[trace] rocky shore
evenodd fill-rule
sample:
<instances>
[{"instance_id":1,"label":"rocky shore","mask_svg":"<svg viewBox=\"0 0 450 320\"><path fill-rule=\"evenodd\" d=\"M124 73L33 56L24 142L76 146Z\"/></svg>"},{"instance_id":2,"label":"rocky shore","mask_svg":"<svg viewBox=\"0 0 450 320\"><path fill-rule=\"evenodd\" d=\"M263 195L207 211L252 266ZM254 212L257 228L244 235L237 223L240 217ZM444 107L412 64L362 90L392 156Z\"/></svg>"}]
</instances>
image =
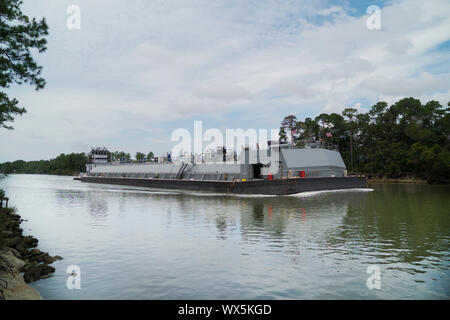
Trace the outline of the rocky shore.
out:
<instances>
[{"instance_id":1,"label":"rocky shore","mask_svg":"<svg viewBox=\"0 0 450 320\"><path fill-rule=\"evenodd\" d=\"M63 257L56 256L52 257L48 253L43 252L36 248L39 240L31 236L24 236L20 225L23 220L15 211L13 208L0 208L0 299L11 300L43 299L37 291L27 284L50 276L55 272L55 268L49 265L57 260L61 260Z\"/></svg>"}]
</instances>

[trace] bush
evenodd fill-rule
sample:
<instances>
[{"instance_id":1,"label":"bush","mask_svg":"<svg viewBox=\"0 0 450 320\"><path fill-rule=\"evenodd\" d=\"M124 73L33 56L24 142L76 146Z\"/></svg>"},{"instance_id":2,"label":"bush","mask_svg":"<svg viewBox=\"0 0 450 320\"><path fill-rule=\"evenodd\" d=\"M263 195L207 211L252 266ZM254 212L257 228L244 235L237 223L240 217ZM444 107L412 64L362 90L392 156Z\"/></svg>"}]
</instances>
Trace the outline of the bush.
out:
<instances>
[{"instance_id":1,"label":"bush","mask_svg":"<svg viewBox=\"0 0 450 320\"><path fill-rule=\"evenodd\" d=\"M5 223L4 218L4 214L5 216L6 210L4 208L0 208L0 250L4 246L6 239L3 237L2 232L4 229ZM0 193L2 191L4 191L0 189Z\"/></svg>"},{"instance_id":2,"label":"bush","mask_svg":"<svg viewBox=\"0 0 450 320\"><path fill-rule=\"evenodd\" d=\"M5 226L5 213L6 215L9 211L10 212L9 208L0 208L0 248L2 248L4 246L6 239L3 237L2 232L4 230ZM0 190L0 198L6 197L5 196L5 191L1 189Z\"/></svg>"}]
</instances>

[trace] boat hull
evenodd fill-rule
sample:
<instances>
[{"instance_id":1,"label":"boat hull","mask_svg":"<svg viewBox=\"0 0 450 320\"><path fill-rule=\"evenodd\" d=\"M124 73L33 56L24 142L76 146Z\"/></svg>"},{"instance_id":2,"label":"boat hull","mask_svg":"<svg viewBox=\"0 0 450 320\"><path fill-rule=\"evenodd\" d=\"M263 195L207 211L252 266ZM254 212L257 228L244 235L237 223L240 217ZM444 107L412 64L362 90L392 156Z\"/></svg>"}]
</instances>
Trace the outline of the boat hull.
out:
<instances>
[{"instance_id":1,"label":"boat hull","mask_svg":"<svg viewBox=\"0 0 450 320\"><path fill-rule=\"evenodd\" d=\"M233 194L253 194L276 195L283 195L294 194L303 192L363 188L367 188L367 182L366 177L331 177L309 178L302 178L275 180L257 180L233 182L229 181L206 181L194 180L160 179L126 178L92 177L81 177L81 182L133 186L140 187L170 189L211 192Z\"/></svg>"}]
</instances>

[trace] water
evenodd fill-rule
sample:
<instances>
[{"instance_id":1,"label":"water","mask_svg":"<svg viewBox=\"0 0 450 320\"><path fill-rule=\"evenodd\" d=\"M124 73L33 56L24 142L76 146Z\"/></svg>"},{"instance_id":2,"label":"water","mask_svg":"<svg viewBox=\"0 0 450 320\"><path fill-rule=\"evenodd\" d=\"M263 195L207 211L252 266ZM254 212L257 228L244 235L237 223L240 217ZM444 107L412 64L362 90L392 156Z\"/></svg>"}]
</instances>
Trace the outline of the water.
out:
<instances>
[{"instance_id":1,"label":"water","mask_svg":"<svg viewBox=\"0 0 450 320\"><path fill-rule=\"evenodd\" d=\"M450 251L449 186L375 184L368 190L316 193L279 197L228 196L217 194L146 189L81 183L69 177L37 175L11 175L0 180L0 188L4 188L21 217L28 220L22 224L25 233L38 237L40 250L66 258L53 264L56 269L55 276L32 284L45 299L450 299ZM78 265L81 269L81 290L66 289L68 265ZM369 290L367 286L367 269L371 264L380 268L380 289Z\"/></svg>"}]
</instances>

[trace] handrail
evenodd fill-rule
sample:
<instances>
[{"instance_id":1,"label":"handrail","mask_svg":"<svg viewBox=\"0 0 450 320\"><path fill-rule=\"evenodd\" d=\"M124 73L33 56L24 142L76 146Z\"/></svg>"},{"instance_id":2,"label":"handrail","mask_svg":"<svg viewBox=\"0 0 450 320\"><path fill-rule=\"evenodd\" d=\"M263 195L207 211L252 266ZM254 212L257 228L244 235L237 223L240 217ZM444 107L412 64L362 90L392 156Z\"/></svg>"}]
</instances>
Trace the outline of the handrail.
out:
<instances>
[{"instance_id":1,"label":"handrail","mask_svg":"<svg viewBox=\"0 0 450 320\"><path fill-rule=\"evenodd\" d=\"M290 148L295 149L304 149L317 148L321 148L329 150L339 151L339 148L337 144L335 144L328 142L320 141L316 141L318 142L306 142L305 141L304 146L294 146Z\"/></svg>"},{"instance_id":2,"label":"handrail","mask_svg":"<svg viewBox=\"0 0 450 320\"><path fill-rule=\"evenodd\" d=\"M184 172L187 168L189 166L188 163L186 163L182 162L182 164L175 178L176 179L181 179Z\"/></svg>"}]
</instances>

